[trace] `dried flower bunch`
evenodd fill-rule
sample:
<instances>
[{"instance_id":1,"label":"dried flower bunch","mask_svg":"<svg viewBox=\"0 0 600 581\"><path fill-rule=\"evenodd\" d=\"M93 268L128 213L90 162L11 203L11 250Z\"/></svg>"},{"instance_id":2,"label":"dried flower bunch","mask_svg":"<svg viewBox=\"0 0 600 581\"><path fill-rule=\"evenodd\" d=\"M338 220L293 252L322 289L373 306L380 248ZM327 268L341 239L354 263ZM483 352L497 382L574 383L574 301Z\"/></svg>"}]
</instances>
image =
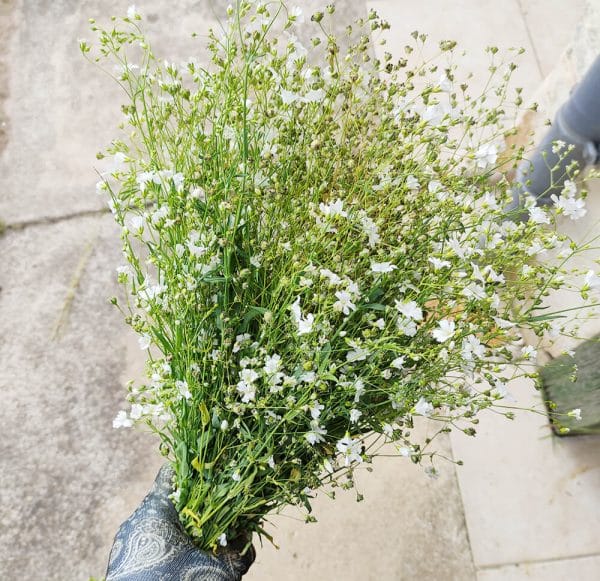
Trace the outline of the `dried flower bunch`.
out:
<instances>
[{"instance_id":1,"label":"dried flower bunch","mask_svg":"<svg viewBox=\"0 0 600 581\"><path fill-rule=\"evenodd\" d=\"M520 329L527 328L537 335L561 331L561 318L539 309L547 289L563 286L564 267L531 260L551 248L568 256L578 251L553 229L559 213L578 218L586 209L571 184L551 208L528 201L524 216L506 211L512 188L504 175L523 152L506 150L499 162L508 108L521 105L519 90L508 103L508 82L515 65L499 61L498 49L490 48L490 80L484 93L474 96L457 81L453 42L441 43L438 60L409 64L426 39L415 33L405 59L374 58L373 41L389 26L373 12L349 26L346 39L336 39L327 28L334 6L309 16L283 2L240 1L230 9L222 30L212 32L207 48L211 63L207 69L192 59L180 66L156 58L139 27L141 17L133 7L108 30L91 21L100 43L96 49L83 40L80 48L92 61L117 63L116 79L127 93L123 139L114 141L106 153L115 161L99 184L121 229L126 265L118 268L118 279L128 289L126 304L118 304L148 355L146 384L129 386L130 409L118 413L114 427L144 424L156 432L176 472L174 502L188 531L206 550L244 533L264 533L265 516L289 503L307 506L317 489L351 488L356 467L367 465L383 444L393 443L400 454L435 471L433 437L422 443L411 434L416 415L439 421L439 434L455 428L474 435L478 412L491 408L511 418L511 404L505 400L507 381L516 374L531 374L536 350L522 343ZM293 32L305 17L313 37L303 45Z\"/></svg>"}]
</instances>

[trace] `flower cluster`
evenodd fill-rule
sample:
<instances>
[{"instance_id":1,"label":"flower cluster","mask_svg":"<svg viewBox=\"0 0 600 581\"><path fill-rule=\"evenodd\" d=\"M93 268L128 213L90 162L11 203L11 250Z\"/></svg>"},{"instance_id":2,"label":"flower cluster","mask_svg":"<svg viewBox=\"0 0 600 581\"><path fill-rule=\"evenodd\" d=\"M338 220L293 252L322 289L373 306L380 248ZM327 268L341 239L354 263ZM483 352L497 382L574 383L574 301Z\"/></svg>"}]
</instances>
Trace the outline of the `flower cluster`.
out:
<instances>
[{"instance_id":1,"label":"flower cluster","mask_svg":"<svg viewBox=\"0 0 600 581\"><path fill-rule=\"evenodd\" d=\"M310 508L311 492L325 485L351 487L354 469L371 461L381 442L395 444L400 454L418 463L436 457L432 439L422 443L412 436L413 418L423 415L439 423L439 434L453 427L473 435L477 412L496 406L504 414L505 385L520 361L531 366L535 353L523 345L520 329L527 328L540 337L557 322L549 313L538 314L546 289L561 286L564 268L533 260L549 250L573 252L567 239L553 231L558 213L576 219L586 211L571 182L552 207L541 209L528 200L526 217L505 210L511 198L510 184L503 172L521 152L502 151L506 103L493 107L487 94L471 95L452 63L453 43L442 43L437 64L374 58L372 40L389 26L372 12L349 27L347 38L337 39L325 27L333 6L309 16L280 2L266 3L241 0L229 10L224 31L210 33L208 67L191 58L181 65L156 59L139 28L140 15L134 7L108 31L92 23L99 36L98 63L110 58L118 64L117 79L128 95L124 108L127 137L113 142L106 155L114 160L99 184L122 231L125 264L117 273L129 295L122 309L148 355L148 382L128 388L131 408L116 415L115 427L146 424L156 431L176 471L174 502L188 531L203 548L213 548L244 532L261 532L266 514L292 502ZM492 85L503 96L514 65L499 61L496 49L490 49ZM585 276L587 288L600 286L594 272ZM313 35L305 45L299 39L301 25ZM415 34L408 56L426 40ZM92 47L82 40L83 53L92 54Z\"/></svg>"}]
</instances>

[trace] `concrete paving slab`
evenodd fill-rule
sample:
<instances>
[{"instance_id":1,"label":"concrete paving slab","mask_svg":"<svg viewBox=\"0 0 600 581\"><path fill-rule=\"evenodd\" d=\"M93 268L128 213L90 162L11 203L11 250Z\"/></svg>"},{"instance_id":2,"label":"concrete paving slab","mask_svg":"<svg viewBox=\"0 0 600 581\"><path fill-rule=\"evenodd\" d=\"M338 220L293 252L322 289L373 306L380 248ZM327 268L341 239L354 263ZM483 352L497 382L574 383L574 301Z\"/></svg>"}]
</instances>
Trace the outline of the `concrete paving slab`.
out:
<instances>
[{"instance_id":1,"label":"concrete paving slab","mask_svg":"<svg viewBox=\"0 0 600 581\"><path fill-rule=\"evenodd\" d=\"M454 457L466 464L457 471L474 560L476 567L488 567L530 561L539 561L600 553L600 539L597 533L600 528L600 466L599 439L594 436L559 438L551 435L541 399L536 394L530 380L520 379L510 383L508 389L517 402L507 404L526 408L535 407L541 411L540 415L518 410L512 422L492 413L482 414L476 438L469 438L460 433L452 433L451 438Z\"/></svg>"},{"instance_id":2,"label":"concrete paving slab","mask_svg":"<svg viewBox=\"0 0 600 581\"><path fill-rule=\"evenodd\" d=\"M365 499L357 505L354 492L338 492L335 502L321 494L312 505L319 522L307 525L297 521L298 514L290 509L272 519L273 525L268 528L282 549L278 550L269 544L259 549L256 563L244 579L250 581L300 581L306 579L317 581L345 580L352 581L369 581L421 579L425 581L472 581L475 576L453 463L439 462L440 478L432 481L422 470L407 459L395 456L376 459L373 474L361 471L356 480ZM443 453L450 454L448 439L439 441ZM389 454L397 454L391 448Z\"/></svg>"},{"instance_id":3,"label":"concrete paving slab","mask_svg":"<svg viewBox=\"0 0 600 581\"><path fill-rule=\"evenodd\" d=\"M108 24L110 14L126 15L128 3L116 0L100 2L69 0L41 0L34 2L16 0L12 12L12 26L14 30L9 47L8 96L3 110L10 121L7 130L7 147L0 161L0 175L4 176L0 195L0 216L7 223L20 222L65 215L102 207L105 203L93 193L98 176L94 171L95 154L116 137L123 94L114 82L83 58L78 49L78 38L92 38L87 18L94 17ZM149 0L142 6L147 19L144 25L157 51L177 62L184 61L197 52L202 39L193 40L190 34L195 31L202 37L223 12L227 4L215 2L214 7L206 1L185 0L177 4L177 11L161 0ZM3 19L1 34L8 34L9 21Z\"/></svg>"},{"instance_id":4,"label":"concrete paving slab","mask_svg":"<svg viewBox=\"0 0 600 581\"><path fill-rule=\"evenodd\" d=\"M529 32L537 61L543 77L551 73L560 58L565 47L572 39L577 25L584 15L586 7L586 0L518 0Z\"/></svg>"},{"instance_id":5,"label":"concrete paving slab","mask_svg":"<svg viewBox=\"0 0 600 581\"><path fill-rule=\"evenodd\" d=\"M0 391L3 400L0 409L0 547L0 579L60 581L82 579L103 573L115 530L141 499L161 462L155 457L155 441L142 433L114 431L110 422L124 401L123 374L127 364L125 341L127 332L118 312L106 299L116 292L115 265L119 263L120 249L117 230L110 217L65 221L57 225L34 227L6 234L0 241L2 268L0 272Z\"/></svg>"},{"instance_id":6,"label":"concrete paving slab","mask_svg":"<svg viewBox=\"0 0 600 581\"><path fill-rule=\"evenodd\" d=\"M564 581L572 579L579 581L596 581L600 576L600 556L584 557L538 563L523 563L478 571L477 581Z\"/></svg>"}]
</instances>

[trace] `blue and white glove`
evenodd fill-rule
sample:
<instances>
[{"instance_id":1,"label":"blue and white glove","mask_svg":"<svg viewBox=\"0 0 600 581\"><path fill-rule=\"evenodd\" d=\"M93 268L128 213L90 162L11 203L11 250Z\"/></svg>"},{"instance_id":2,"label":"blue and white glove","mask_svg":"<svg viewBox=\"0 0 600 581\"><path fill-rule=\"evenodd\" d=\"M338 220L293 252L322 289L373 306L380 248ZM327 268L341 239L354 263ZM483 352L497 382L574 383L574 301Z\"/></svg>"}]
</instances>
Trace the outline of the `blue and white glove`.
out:
<instances>
[{"instance_id":1,"label":"blue and white glove","mask_svg":"<svg viewBox=\"0 0 600 581\"><path fill-rule=\"evenodd\" d=\"M151 490L136 511L122 524L117 533L111 550L106 577L106 581L239 581L248 570L255 558L255 548L251 547L244 555L239 555L244 546L236 547L234 542L220 549L216 555L199 550L191 541L181 525L175 508L169 497L172 491L172 470L166 464L160 470Z\"/></svg>"}]
</instances>

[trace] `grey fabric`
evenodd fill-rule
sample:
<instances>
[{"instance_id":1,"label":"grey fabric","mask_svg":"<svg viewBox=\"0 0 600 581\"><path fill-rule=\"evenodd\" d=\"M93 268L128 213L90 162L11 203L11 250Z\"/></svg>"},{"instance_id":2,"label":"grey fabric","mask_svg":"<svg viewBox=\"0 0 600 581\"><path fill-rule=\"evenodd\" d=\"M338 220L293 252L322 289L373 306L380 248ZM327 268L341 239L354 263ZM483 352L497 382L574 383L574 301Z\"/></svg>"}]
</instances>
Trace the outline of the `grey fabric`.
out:
<instances>
[{"instance_id":1,"label":"grey fabric","mask_svg":"<svg viewBox=\"0 0 600 581\"><path fill-rule=\"evenodd\" d=\"M239 581L252 564L255 554L252 546L244 556L240 556L235 547L224 547L215 555L201 551L195 547L181 526L176 510L169 498L171 491L172 471L166 464L159 472L152 488L139 507L121 526L115 537L109 560L106 581Z\"/></svg>"}]
</instances>

